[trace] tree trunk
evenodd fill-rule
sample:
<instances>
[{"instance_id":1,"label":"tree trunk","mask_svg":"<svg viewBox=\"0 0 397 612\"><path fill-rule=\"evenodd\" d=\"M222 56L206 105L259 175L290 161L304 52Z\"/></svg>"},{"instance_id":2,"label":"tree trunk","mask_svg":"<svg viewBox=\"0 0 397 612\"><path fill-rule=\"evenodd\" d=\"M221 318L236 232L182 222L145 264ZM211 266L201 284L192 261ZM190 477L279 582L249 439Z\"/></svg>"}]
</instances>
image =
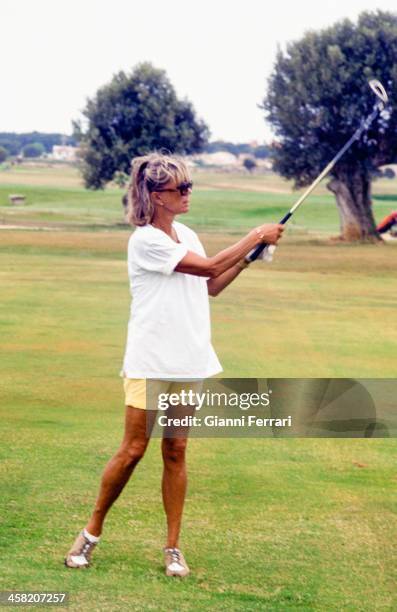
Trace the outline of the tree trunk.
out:
<instances>
[{"instance_id":1,"label":"tree trunk","mask_svg":"<svg viewBox=\"0 0 397 612\"><path fill-rule=\"evenodd\" d=\"M371 182L366 172L362 170L357 170L340 174L331 178L326 187L335 194L340 217L341 235L342 239L348 241L358 241L362 240L373 241L380 241L372 211L371 200Z\"/></svg>"}]
</instances>

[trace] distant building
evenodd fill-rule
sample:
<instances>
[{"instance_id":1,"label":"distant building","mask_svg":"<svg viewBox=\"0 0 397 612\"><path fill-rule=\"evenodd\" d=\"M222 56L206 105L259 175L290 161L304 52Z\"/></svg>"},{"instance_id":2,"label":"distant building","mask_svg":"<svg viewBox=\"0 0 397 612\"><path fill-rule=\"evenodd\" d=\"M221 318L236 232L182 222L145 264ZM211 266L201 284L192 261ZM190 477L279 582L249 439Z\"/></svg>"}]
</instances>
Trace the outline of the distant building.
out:
<instances>
[{"instance_id":1,"label":"distant building","mask_svg":"<svg viewBox=\"0 0 397 612\"><path fill-rule=\"evenodd\" d=\"M78 156L78 147L63 145L54 145L52 148L52 156L51 154L52 159L59 161L72 162L76 161Z\"/></svg>"},{"instance_id":2,"label":"distant building","mask_svg":"<svg viewBox=\"0 0 397 612\"><path fill-rule=\"evenodd\" d=\"M199 155L195 155L192 159L200 164L207 166L214 166L223 167L236 166L238 163L237 157L231 153L224 151L221 151L213 153L204 153Z\"/></svg>"}]
</instances>

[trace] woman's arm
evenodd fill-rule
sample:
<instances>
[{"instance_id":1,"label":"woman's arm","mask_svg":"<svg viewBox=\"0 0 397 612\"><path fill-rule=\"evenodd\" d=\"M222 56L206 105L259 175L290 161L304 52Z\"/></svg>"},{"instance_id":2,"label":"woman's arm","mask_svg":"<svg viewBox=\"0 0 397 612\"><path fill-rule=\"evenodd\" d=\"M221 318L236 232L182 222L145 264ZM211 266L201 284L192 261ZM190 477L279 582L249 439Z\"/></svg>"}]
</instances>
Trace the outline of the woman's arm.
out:
<instances>
[{"instance_id":1,"label":"woman's arm","mask_svg":"<svg viewBox=\"0 0 397 612\"><path fill-rule=\"evenodd\" d=\"M244 260L242 260L227 270L222 274L216 278L212 278L207 280L208 291L209 295L215 297L235 279L247 265L244 265Z\"/></svg>"},{"instance_id":2,"label":"woman's arm","mask_svg":"<svg viewBox=\"0 0 397 612\"><path fill-rule=\"evenodd\" d=\"M178 264L175 268L175 271L200 276L205 276L214 279L220 276L228 270L232 268L250 252L254 247L263 242L270 244L276 244L280 238L285 226L278 224L265 224L252 230L242 239L233 245L221 251L216 255L212 257L203 257L190 251L185 256ZM235 270L235 275L228 280L227 284L236 277L239 271Z\"/></svg>"}]
</instances>

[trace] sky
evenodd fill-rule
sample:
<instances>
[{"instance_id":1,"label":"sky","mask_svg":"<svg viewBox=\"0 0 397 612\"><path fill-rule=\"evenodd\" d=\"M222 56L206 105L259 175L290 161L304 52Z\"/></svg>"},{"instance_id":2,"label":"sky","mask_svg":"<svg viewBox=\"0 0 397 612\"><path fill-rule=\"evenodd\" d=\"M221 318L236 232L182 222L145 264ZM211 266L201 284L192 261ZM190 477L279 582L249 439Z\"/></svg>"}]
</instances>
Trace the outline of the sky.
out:
<instances>
[{"instance_id":1,"label":"sky","mask_svg":"<svg viewBox=\"0 0 397 612\"><path fill-rule=\"evenodd\" d=\"M272 136L270 127L265 123L263 112L258 107L266 93L267 80L272 71L278 47L284 48L288 41L297 40L308 30L322 29L345 17L355 20L361 11L379 9L397 12L396 0L310 0L292 1L280 0L270 3L262 0L113 0L0 0L1 35L0 40L0 131L28 132L33 131L72 133L71 120L80 118L87 99L94 96L98 88L110 81L113 75L121 70L129 73L139 62L148 61L165 70L180 97L190 99L197 113L209 126L212 140L222 139L234 142L268 142Z\"/></svg>"}]
</instances>

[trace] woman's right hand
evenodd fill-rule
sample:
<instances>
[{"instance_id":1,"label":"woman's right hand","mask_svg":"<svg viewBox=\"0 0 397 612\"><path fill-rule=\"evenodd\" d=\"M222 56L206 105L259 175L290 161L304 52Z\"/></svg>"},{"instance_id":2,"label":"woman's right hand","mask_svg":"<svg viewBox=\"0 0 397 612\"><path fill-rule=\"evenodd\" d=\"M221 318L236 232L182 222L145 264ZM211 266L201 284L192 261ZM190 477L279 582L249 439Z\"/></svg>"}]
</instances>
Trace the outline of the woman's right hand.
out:
<instances>
[{"instance_id":1,"label":"woman's right hand","mask_svg":"<svg viewBox=\"0 0 397 612\"><path fill-rule=\"evenodd\" d=\"M284 226L280 224L264 224L257 227L251 231L256 234L257 238L257 243L276 244L281 237L284 230Z\"/></svg>"}]
</instances>

